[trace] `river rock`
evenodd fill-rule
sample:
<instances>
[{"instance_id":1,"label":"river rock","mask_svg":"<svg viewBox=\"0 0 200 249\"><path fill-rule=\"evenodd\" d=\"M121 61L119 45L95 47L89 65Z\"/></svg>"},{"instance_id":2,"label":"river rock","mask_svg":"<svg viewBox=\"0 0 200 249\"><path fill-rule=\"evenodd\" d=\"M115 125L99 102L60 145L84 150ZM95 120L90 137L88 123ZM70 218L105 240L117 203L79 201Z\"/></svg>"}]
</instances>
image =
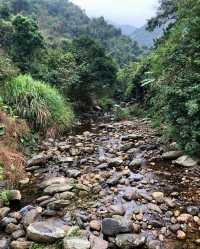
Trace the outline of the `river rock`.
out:
<instances>
[{"instance_id":1,"label":"river rock","mask_svg":"<svg viewBox=\"0 0 200 249\"><path fill-rule=\"evenodd\" d=\"M130 249L143 246L145 243L146 238L145 235L139 234L141 235L133 234L120 234L119 236L118 234L115 240L116 245L121 249Z\"/></svg>"},{"instance_id":2,"label":"river rock","mask_svg":"<svg viewBox=\"0 0 200 249\"><path fill-rule=\"evenodd\" d=\"M174 163L180 166L187 167L194 167L198 165L198 162L191 158L190 156L185 155L178 158L178 159L174 161Z\"/></svg>"},{"instance_id":3,"label":"river rock","mask_svg":"<svg viewBox=\"0 0 200 249\"><path fill-rule=\"evenodd\" d=\"M8 249L9 247L9 240L6 238L1 238L0 241L0 249Z\"/></svg>"},{"instance_id":4,"label":"river rock","mask_svg":"<svg viewBox=\"0 0 200 249\"><path fill-rule=\"evenodd\" d=\"M108 162L108 166L111 167L117 167L121 166L121 165L123 162L124 161L120 158L111 158L113 159L109 159Z\"/></svg>"},{"instance_id":5,"label":"river rock","mask_svg":"<svg viewBox=\"0 0 200 249\"><path fill-rule=\"evenodd\" d=\"M16 231L12 233L12 239L16 240L20 238L25 236L25 231L21 229L20 230L16 230Z\"/></svg>"},{"instance_id":6,"label":"river rock","mask_svg":"<svg viewBox=\"0 0 200 249\"><path fill-rule=\"evenodd\" d=\"M181 215L177 217L177 221L182 223L186 223L192 220L193 218L191 214L184 213L182 214Z\"/></svg>"},{"instance_id":7,"label":"river rock","mask_svg":"<svg viewBox=\"0 0 200 249\"><path fill-rule=\"evenodd\" d=\"M181 230L178 230L177 233L177 238L180 240L185 240L186 238L186 233Z\"/></svg>"},{"instance_id":8,"label":"river rock","mask_svg":"<svg viewBox=\"0 0 200 249\"><path fill-rule=\"evenodd\" d=\"M9 193L9 199L10 201L21 200L22 197L20 191L18 190L10 190Z\"/></svg>"},{"instance_id":9,"label":"river rock","mask_svg":"<svg viewBox=\"0 0 200 249\"><path fill-rule=\"evenodd\" d=\"M11 244L11 248L14 249L29 249L32 243L33 242L27 241L22 241L18 240L16 241L12 241Z\"/></svg>"},{"instance_id":10,"label":"river rock","mask_svg":"<svg viewBox=\"0 0 200 249\"><path fill-rule=\"evenodd\" d=\"M159 240L155 240L149 239L146 244L147 244L147 248L150 249L163 249L161 242Z\"/></svg>"},{"instance_id":11,"label":"river rock","mask_svg":"<svg viewBox=\"0 0 200 249\"><path fill-rule=\"evenodd\" d=\"M161 203L164 201L164 193L162 192L153 192L152 195L153 198L156 202Z\"/></svg>"},{"instance_id":12,"label":"river rock","mask_svg":"<svg viewBox=\"0 0 200 249\"><path fill-rule=\"evenodd\" d=\"M75 193L68 191L58 194L56 194L56 198L59 199L70 200L74 198L75 198Z\"/></svg>"},{"instance_id":13,"label":"river rock","mask_svg":"<svg viewBox=\"0 0 200 249\"><path fill-rule=\"evenodd\" d=\"M37 222L30 224L27 229L27 235L29 239L34 241L43 243L48 242L53 242L56 240L64 238L65 235L67 230L68 230L68 226L61 220L59 219L53 218L45 221Z\"/></svg>"},{"instance_id":14,"label":"river rock","mask_svg":"<svg viewBox=\"0 0 200 249\"><path fill-rule=\"evenodd\" d=\"M134 140L142 138L142 135L138 134L127 134L129 135L122 136L121 139L123 141Z\"/></svg>"},{"instance_id":15,"label":"river rock","mask_svg":"<svg viewBox=\"0 0 200 249\"><path fill-rule=\"evenodd\" d=\"M187 208L187 212L192 215L194 216L199 214L198 213L200 212L200 211L199 207L194 206L190 206L188 207Z\"/></svg>"},{"instance_id":16,"label":"river rock","mask_svg":"<svg viewBox=\"0 0 200 249\"><path fill-rule=\"evenodd\" d=\"M10 211L10 208L6 207L2 207L4 208L0 208L0 219L1 219L7 216Z\"/></svg>"},{"instance_id":17,"label":"river rock","mask_svg":"<svg viewBox=\"0 0 200 249\"><path fill-rule=\"evenodd\" d=\"M101 230L101 223L100 222L96 220L92 220L89 225L90 225L90 229L92 230L99 231Z\"/></svg>"},{"instance_id":18,"label":"river rock","mask_svg":"<svg viewBox=\"0 0 200 249\"><path fill-rule=\"evenodd\" d=\"M36 221L36 220L42 212L42 208L41 207L37 207L37 208L32 209L25 214L23 218L22 222L25 227L29 226L30 224Z\"/></svg>"},{"instance_id":19,"label":"river rock","mask_svg":"<svg viewBox=\"0 0 200 249\"><path fill-rule=\"evenodd\" d=\"M91 249L107 249L108 247L108 242L98 237L91 235L90 237Z\"/></svg>"},{"instance_id":20,"label":"river rock","mask_svg":"<svg viewBox=\"0 0 200 249\"><path fill-rule=\"evenodd\" d=\"M103 219L102 224L102 233L107 236L114 236L118 234L131 232L132 228L132 223L129 221L120 216L115 216L115 218L107 218Z\"/></svg>"},{"instance_id":21,"label":"river rock","mask_svg":"<svg viewBox=\"0 0 200 249\"><path fill-rule=\"evenodd\" d=\"M47 160L47 156L43 154L38 154L40 155L37 155L33 157L29 160L27 161L27 165L28 167L42 165L46 164Z\"/></svg>"},{"instance_id":22,"label":"river rock","mask_svg":"<svg viewBox=\"0 0 200 249\"><path fill-rule=\"evenodd\" d=\"M74 169L69 169L68 171L67 169L67 174L69 177L76 178L81 175L81 171Z\"/></svg>"},{"instance_id":23,"label":"river rock","mask_svg":"<svg viewBox=\"0 0 200 249\"><path fill-rule=\"evenodd\" d=\"M44 189L44 193L49 194L53 194L63 192L72 190L73 186L65 183L66 184L56 184L49 186L48 187Z\"/></svg>"},{"instance_id":24,"label":"river rock","mask_svg":"<svg viewBox=\"0 0 200 249\"><path fill-rule=\"evenodd\" d=\"M77 237L65 237L64 240L64 249L90 249L90 243L87 238Z\"/></svg>"},{"instance_id":25,"label":"river rock","mask_svg":"<svg viewBox=\"0 0 200 249\"><path fill-rule=\"evenodd\" d=\"M142 159L137 158L139 159L133 159L129 165L130 168L133 169L136 167L138 167L142 166L142 165L144 162L144 160Z\"/></svg>"},{"instance_id":26,"label":"river rock","mask_svg":"<svg viewBox=\"0 0 200 249\"><path fill-rule=\"evenodd\" d=\"M64 177L55 177L48 179L41 183L40 187L43 188L45 188L52 185L59 184L63 184L67 183L67 179Z\"/></svg>"},{"instance_id":27,"label":"river rock","mask_svg":"<svg viewBox=\"0 0 200 249\"><path fill-rule=\"evenodd\" d=\"M11 223L7 225L5 231L6 233L10 234L14 232L15 232L15 231L20 229L20 226L12 223Z\"/></svg>"},{"instance_id":28,"label":"river rock","mask_svg":"<svg viewBox=\"0 0 200 249\"><path fill-rule=\"evenodd\" d=\"M169 152L165 152L162 156L163 159L170 160L175 160L184 154L180 151L167 151Z\"/></svg>"}]
</instances>

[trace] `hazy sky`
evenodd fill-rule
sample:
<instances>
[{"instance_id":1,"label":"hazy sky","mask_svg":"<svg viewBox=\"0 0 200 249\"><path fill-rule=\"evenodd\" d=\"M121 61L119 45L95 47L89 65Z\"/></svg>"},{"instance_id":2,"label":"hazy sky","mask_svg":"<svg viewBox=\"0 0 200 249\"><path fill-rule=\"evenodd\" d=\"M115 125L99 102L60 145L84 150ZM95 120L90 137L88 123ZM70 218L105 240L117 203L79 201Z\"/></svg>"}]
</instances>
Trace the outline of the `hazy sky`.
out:
<instances>
[{"instance_id":1,"label":"hazy sky","mask_svg":"<svg viewBox=\"0 0 200 249\"><path fill-rule=\"evenodd\" d=\"M73 2L78 5L83 9L87 11L85 12L91 17L95 17L104 16L106 20L107 19L119 24L126 24L133 25L139 27L143 25L147 19L151 17L155 14L157 5L158 5L158 0L70 0Z\"/></svg>"}]
</instances>

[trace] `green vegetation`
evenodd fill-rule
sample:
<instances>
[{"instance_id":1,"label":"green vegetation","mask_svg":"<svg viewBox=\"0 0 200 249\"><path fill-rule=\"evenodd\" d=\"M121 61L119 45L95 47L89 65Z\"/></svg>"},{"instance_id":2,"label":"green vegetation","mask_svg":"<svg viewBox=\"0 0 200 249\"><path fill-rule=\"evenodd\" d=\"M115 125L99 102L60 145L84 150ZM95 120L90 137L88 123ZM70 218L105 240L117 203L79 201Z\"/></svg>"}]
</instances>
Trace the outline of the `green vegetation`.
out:
<instances>
[{"instance_id":1,"label":"green vegetation","mask_svg":"<svg viewBox=\"0 0 200 249\"><path fill-rule=\"evenodd\" d=\"M200 150L200 122L199 118L200 114L200 63L199 59L200 55L200 46L199 48L200 36L199 28L200 22L200 5L198 0L183 0L179 1L169 0L162 0L156 17L148 21L148 30L152 30L165 24L166 28L163 36L155 43L155 48L148 57L141 60L140 62L132 63L118 72L118 79L122 88L121 92L125 94L126 98L136 101L144 106L149 115L154 118L156 124L164 127L163 134L170 139L175 139L183 150L191 154L199 154Z\"/></svg>"},{"instance_id":2,"label":"green vegetation","mask_svg":"<svg viewBox=\"0 0 200 249\"><path fill-rule=\"evenodd\" d=\"M58 127L63 128L68 125L72 122L73 114L70 105L66 102L56 89L42 82L31 79L33 78L29 75L21 75L17 77L6 83L4 87L5 91L5 102L14 108L16 114L23 118L28 120L33 127L37 130L44 129L44 130L50 127Z\"/></svg>"},{"instance_id":3,"label":"green vegetation","mask_svg":"<svg viewBox=\"0 0 200 249\"><path fill-rule=\"evenodd\" d=\"M0 192L0 200L2 200L4 205L7 206L9 206L10 202L10 192L7 190L3 190L5 191Z\"/></svg>"},{"instance_id":4,"label":"green vegetation","mask_svg":"<svg viewBox=\"0 0 200 249\"><path fill-rule=\"evenodd\" d=\"M103 17L90 19L79 7L67 0L23 0L22 2L18 0L2 0L2 6L0 12L0 16L5 19L9 19L9 16L21 13L26 16L33 16L37 21L42 33L50 42L65 39L72 39L86 35L90 38L99 42L109 55L113 56L117 62L121 65L127 64L131 60L136 60L134 59L144 51L139 46L139 45L130 38L122 34L120 29L118 29L106 22ZM35 32L36 24L24 17L18 15L17 20L20 24L27 24L31 31L30 33L22 32L22 39L30 35L30 36ZM38 48L42 45L42 40L39 34L33 37L35 38L31 42L30 48L26 52L33 46L34 48ZM21 51L19 46L19 53L26 51ZM27 44L31 41L28 38L27 43Z\"/></svg>"}]
</instances>

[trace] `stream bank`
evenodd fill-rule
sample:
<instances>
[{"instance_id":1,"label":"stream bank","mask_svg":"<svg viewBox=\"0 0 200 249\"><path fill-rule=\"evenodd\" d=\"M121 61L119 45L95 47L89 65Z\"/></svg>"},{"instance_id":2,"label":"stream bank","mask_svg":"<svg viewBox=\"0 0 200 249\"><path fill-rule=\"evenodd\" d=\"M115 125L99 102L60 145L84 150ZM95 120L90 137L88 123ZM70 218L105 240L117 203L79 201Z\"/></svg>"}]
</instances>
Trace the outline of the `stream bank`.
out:
<instances>
[{"instance_id":1,"label":"stream bank","mask_svg":"<svg viewBox=\"0 0 200 249\"><path fill-rule=\"evenodd\" d=\"M200 201L199 197L200 191L200 169L197 162L187 157L183 158L182 153L174 149L174 144L169 148L162 144L159 135L156 131L152 129L148 119L134 119L130 121L101 123L92 123L89 131L84 131L58 139L49 139L41 144L41 151L38 155L34 155L27 163L26 171L29 172L30 181L24 185L21 191L22 198L19 206L15 211L3 206L0 210L2 235L0 241L0 248L29 248L31 241L51 244L55 241L64 239L64 249L104 249L108 248L119 249L143 248L152 249L200 249ZM1 247L4 242L5 247Z\"/></svg>"}]
</instances>

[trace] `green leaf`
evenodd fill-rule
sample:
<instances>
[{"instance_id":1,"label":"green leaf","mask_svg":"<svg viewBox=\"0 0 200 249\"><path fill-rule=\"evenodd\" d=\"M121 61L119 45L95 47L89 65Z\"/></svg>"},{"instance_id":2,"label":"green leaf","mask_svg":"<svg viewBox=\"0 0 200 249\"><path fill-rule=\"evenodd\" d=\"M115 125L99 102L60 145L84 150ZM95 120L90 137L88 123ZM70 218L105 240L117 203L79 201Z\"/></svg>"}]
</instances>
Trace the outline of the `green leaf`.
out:
<instances>
[{"instance_id":1,"label":"green leaf","mask_svg":"<svg viewBox=\"0 0 200 249\"><path fill-rule=\"evenodd\" d=\"M6 135L5 134L5 127L4 126L0 126L0 136Z\"/></svg>"}]
</instances>

